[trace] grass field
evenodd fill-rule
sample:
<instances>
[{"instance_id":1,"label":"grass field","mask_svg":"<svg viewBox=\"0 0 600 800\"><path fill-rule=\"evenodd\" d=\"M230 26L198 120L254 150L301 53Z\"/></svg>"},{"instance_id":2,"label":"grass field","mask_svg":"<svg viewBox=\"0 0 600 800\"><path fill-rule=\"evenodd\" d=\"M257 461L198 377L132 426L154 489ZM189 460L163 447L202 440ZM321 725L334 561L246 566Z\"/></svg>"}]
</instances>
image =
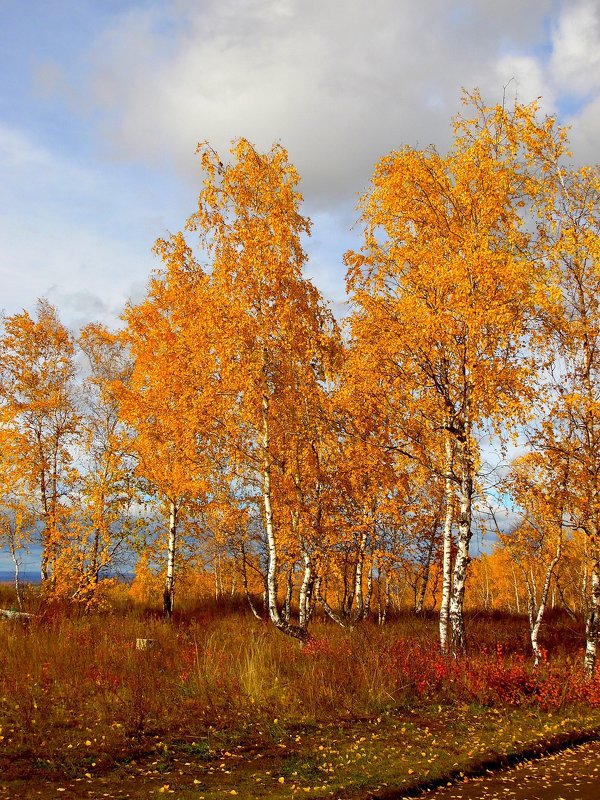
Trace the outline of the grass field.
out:
<instances>
[{"instance_id":1,"label":"grass field","mask_svg":"<svg viewBox=\"0 0 600 800\"><path fill-rule=\"evenodd\" d=\"M148 611L131 609L78 617L60 611L37 618L27 625L9 620L0 621L0 796L141 798L160 793L205 800L230 795L251 798L394 796L391 791L463 776L487 763L600 728L600 682L586 682L581 670L583 632L562 616L550 620L545 645L550 656L536 672L528 664L526 620L483 616L469 618L469 658L455 663L437 656L435 620L406 615L382 627L367 623L351 632L319 620L312 626L313 639L303 648L240 610L208 607L190 609L169 623ZM137 638L152 639L150 649L137 650ZM9 590L3 590L2 607L9 608Z\"/></svg>"}]
</instances>

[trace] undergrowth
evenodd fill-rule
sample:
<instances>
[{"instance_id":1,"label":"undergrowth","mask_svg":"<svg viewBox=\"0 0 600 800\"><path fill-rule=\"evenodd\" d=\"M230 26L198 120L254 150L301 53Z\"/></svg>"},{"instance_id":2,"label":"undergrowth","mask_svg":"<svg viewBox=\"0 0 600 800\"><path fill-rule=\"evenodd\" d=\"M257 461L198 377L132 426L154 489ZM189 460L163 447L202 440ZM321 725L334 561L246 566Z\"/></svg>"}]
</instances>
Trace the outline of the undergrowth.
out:
<instances>
[{"instance_id":1,"label":"undergrowth","mask_svg":"<svg viewBox=\"0 0 600 800\"><path fill-rule=\"evenodd\" d=\"M0 731L7 754L31 761L36 758L63 771L69 764L107 766L131 757L158 738L210 749L213 737L224 747L230 739L237 747L248 741L276 742L280 728L361 719L395 711L425 709L433 705L495 708L518 707L548 713L571 706L600 706L600 680L585 680L580 664L581 654L576 637L563 636L550 658L534 671L526 655L526 627L512 619L472 620L470 656L457 662L438 655L435 619L406 617L381 627L367 622L351 632L318 620L312 627L312 639L303 647L239 610L217 615L205 607L168 622L153 614L134 610L76 616L57 609L39 615L28 624L9 620L0 621ZM152 639L150 649L138 650L137 638Z\"/></svg>"}]
</instances>

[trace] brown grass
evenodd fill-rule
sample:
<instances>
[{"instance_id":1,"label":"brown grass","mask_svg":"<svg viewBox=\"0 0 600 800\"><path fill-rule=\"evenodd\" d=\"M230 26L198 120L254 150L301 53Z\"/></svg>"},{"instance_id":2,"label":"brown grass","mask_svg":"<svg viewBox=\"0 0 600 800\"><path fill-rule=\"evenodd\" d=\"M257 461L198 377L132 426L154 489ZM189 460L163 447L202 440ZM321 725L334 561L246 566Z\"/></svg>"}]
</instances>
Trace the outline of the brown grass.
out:
<instances>
[{"instance_id":1,"label":"brown grass","mask_svg":"<svg viewBox=\"0 0 600 800\"><path fill-rule=\"evenodd\" d=\"M437 658L436 619L407 616L381 628L370 622L351 632L318 620L312 628L313 640L304 648L241 610L193 606L170 623L146 609L121 606L102 614L79 615L58 608L46 609L30 624L0 620L0 770L5 780L43 775L50 781L66 776L110 771L127 762L155 753L158 744L186 750L195 760L210 759L233 748L271 749L300 730L304 741L317 726L351 726L393 715L415 715L428 718L434 706L451 718L457 708L474 710L513 707L531 713L534 726L549 709L564 715L571 708L596 705L599 691L582 695L580 669L582 634L565 619L555 619L545 642L553 656L535 676L526 663L527 625L522 619L473 617L469 624L472 658L454 665ZM0 605L11 607L10 589L0 587ZM136 638L153 639L153 648L136 650Z\"/></svg>"}]
</instances>

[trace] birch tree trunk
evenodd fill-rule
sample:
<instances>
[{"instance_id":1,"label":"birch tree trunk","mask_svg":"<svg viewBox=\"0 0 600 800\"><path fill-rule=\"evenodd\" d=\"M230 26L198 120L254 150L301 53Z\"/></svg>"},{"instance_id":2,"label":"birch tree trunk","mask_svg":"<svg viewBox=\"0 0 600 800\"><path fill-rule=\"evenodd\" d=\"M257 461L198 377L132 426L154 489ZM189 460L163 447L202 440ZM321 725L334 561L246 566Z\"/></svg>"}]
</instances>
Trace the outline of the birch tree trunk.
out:
<instances>
[{"instance_id":1,"label":"birch tree trunk","mask_svg":"<svg viewBox=\"0 0 600 800\"><path fill-rule=\"evenodd\" d=\"M589 574L588 576L589 562L587 534L584 534L583 541L583 565L580 590L581 607L586 610L587 605Z\"/></svg>"},{"instance_id":2,"label":"birch tree trunk","mask_svg":"<svg viewBox=\"0 0 600 800\"><path fill-rule=\"evenodd\" d=\"M342 616L349 616L353 602L353 596L349 586L348 575L348 555L345 553L343 575L343 581L342 585L343 591L339 606ZM338 598L339 600L339 593Z\"/></svg>"},{"instance_id":3,"label":"birch tree trunk","mask_svg":"<svg viewBox=\"0 0 600 800\"><path fill-rule=\"evenodd\" d=\"M177 532L177 508L175 503L172 499L169 503L169 530L167 554L167 571L164 591L163 596L163 612L170 618L172 617L174 605L174 574L175 556Z\"/></svg>"},{"instance_id":4,"label":"birch tree trunk","mask_svg":"<svg viewBox=\"0 0 600 800\"><path fill-rule=\"evenodd\" d=\"M245 596L252 613L256 619L263 620L260 614L257 610L249 590L249 585L248 581L246 551L243 541L240 545L240 549L242 564L242 579Z\"/></svg>"},{"instance_id":5,"label":"birch tree trunk","mask_svg":"<svg viewBox=\"0 0 600 800\"><path fill-rule=\"evenodd\" d=\"M54 538L54 532L51 517L50 505L48 496L46 471L43 466L40 471L40 492L45 529L43 534L40 573L41 581L42 585L47 584L49 577L49 568L51 560L50 546ZM45 456L41 442L41 436L38 431L38 456L42 465L44 462Z\"/></svg>"},{"instance_id":6,"label":"birch tree trunk","mask_svg":"<svg viewBox=\"0 0 600 800\"><path fill-rule=\"evenodd\" d=\"M340 627L352 629L352 625L347 620L346 615L343 616L335 612L328 602L325 596L321 594L320 587L317 595L317 599L328 617L338 624Z\"/></svg>"},{"instance_id":7,"label":"birch tree trunk","mask_svg":"<svg viewBox=\"0 0 600 800\"><path fill-rule=\"evenodd\" d=\"M291 610L293 595L293 590L294 582L293 578L294 574L294 565L292 564L287 573L286 587L286 591L282 613L285 622L289 622L291 614Z\"/></svg>"},{"instance_id":8,"label":"birch tree trunk","mask_svg":"<svg viewBox=\"0 0 600 800\"><path fill-rule=\"evenodd\" d=\"M267 554L268 558L267 571L267 598L269 617L276 628L284 633L304 642L308 639L308 629L288 623L280 613L277 603L277 592L278 550L273 517L271 491L271 459L269 449L270 443L269 420L269 396L265 390L262 399L262 455L263 459L262 474L262 493L265 527L267 539Z\"/></svg>"},{"instance_id":9,"label":"birch tree trunk","mask_svg":"<svg viewBox=\"0 0 600 800\"><path fill-rule=\"evenodd\" d=\"M314 577L310 557L307 552L303 552L304 573L299 595L299 624L301 628L306 628L310 619L311 599L314 582Z\"/></svg>"},{"instance_id":10,"label":"birch tree trunk","mask_svg":"<svg viewBox=\"0 0 600 800\"><path fill-rule=\"evenodd\" d=\"M322 580L320 575L317 574L313 581L311 595L311 602L308 608L308 622L312 619L315 612L316 605L314 601L320 594L320 589Z\"/></svg>"},{"instance_id":11,"label":"birch tree trunk","mask_svg":"<svg viewBox=\"0 0 600 800\"><path fill-rule=\"evenodd\" d=\"M596 665L597 651L597 646L600 618L600 555L594 539L589 549L591 557L590 587L591 589L586 625L586 644L584 662L585 673L589 678L593 677Z\"/></svg>"},{"instance_id":12,"label":"birch tree trunk","mask_svg":"<svg viewBox=\"0 0 600 800\"><path fill-rule=\"evenodd\" d=\"M459 500L458 535L457 551L453 577L453 585L450 600L450 620L452 632L452 651L454 658L458 657L466 652L466 636L463 607L468 567L470 562L469 546L472 534L472 510L473 482L471 462L469 451L469 436L465 435L463 440L459 442L461 463L461 474Z\"/></svg>"},{"instance_id":13,"label":"birch tree trunk","mask_svg":"<svg viewBox=\"0 0 600 800\"><path fill-rule=\"evenodd\" d=\"M21 594L20 573L20 560L18 556L15 542L15 538L11 536L9 543L10 554L14 565L14 582L17 601L20 610L22 611L23 607Z\"/></svg>"},{"instance_id":14,"label":"birch tree trunk","mask_svg":"<svg viewBox=\"0 0 600 800\"><path fill-rule=\"evenodd\" d=\"M378 608L378 625L384 625L386 621L390 603L391 586L390 585L389 575L386 570L384 577L384 586L383 603L381 595L382 594L381 585L381 574L379 577Z\"/></svg>"},{"instance_id":15,"label":"birch tree trunk","mask_svg":"<svg viewBox=\"0 0 600 800\"><path fill-rule=\"evenodd\" d=\"M450 627L450 600L452 585L452 533L454 496L452 474L453 449L449 434L446 430L445 437L445 487L444 491L445 511L443 534L442 592L439 620L440 647L442 654L447 655L449 651Z\"/></svg>"},{"instance_id":16,"label":"birch tree trunk","mask_svg":"<svg viewBox=\"0 0 600 800\"><path fill-rule=\"evenodd\" d=\"M354 616L357 621L363 618L364 610L363 581L363 577L365 557L368 534L363 520L363 528L360 536L355 570L353 596L356 603L356 608Z\"/></svg>"},{"instance_id":17,"label":"birch tree trunk","mask_svg":"<svg viewBox=\"0 0 600 800\"><path fill-rule=\"evenodd\" d=\"M367 619L370 615L373 590L373 576L377 566L377 556L375 555L372 560L372 563L367 576L367 589L362 614L362 619Z\"/></svg>"},{"instance_id":18,"label":"birch tree trunk","mask_svg":"<svg viewBox=\"0 0 600 800\"><path fill-rule=\"evenodd\" d=\"M540 600L534 620L530 615L530 628L531 644L534 657L534 667L538 668L542 655L538 640L539 632L545 612L552 578L557 565L559 563L562 553L562 534L560 534L558 540L555 554L547 569L540 599Z\"/></svg>"}]
</instances>

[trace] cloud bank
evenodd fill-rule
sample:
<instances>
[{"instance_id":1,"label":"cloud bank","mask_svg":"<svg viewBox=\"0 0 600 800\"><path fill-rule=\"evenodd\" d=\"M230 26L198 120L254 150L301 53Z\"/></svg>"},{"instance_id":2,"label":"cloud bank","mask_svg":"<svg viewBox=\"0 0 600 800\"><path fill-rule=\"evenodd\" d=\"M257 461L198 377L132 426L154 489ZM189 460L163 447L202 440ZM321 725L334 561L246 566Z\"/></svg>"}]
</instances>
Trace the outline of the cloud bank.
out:
<instances>
[{"instance_id":1,"label":"cloud bank","mask_svg":"<svg viewBox=\"0 0 600 800\"><path fill-rule=\"evenodd\" d=\"M587 107L600 88L600 47L599 8L596 2L562 3L558 16L551 16L555 5L547 0L501 3L392 0L212 0L201 3L175 0L157 5L133 8L117 18L95 44L86 102L102 111L104 136L114 154L193 174L191 154L197 141L206 139L223 152L231 139L244 134L261 149L280 139L302 175L305 193L312 206L322 206L353 196L364 188L376 159L403 143L425 146L432 142L444 149L450 138L450 118L457 110L461 87L480 87L486 99L499 101L505 84L525 102L542 95L545 110L556 113L564 99L575 106L584 131L597 120Z\"/></svg>"},{"instance_id":2,"label":"cloud bank","mask_svg":"<svg viewBox=\"0 0 600 800\"><path fill-rule=\"evenodd\" d=\"M244 0L135 0L99 5L90 0L67 0L58 6L35 0L43 25L32 40L40 52L20 48L18 37L30 30L21 9L11 52L19 77L29 72L34 87L16 88L12 80L0 94L0 244L3 254L0 269L6 290L3 302L10 314L48 292L75 325L89 313L111 322L132 292L138 296L154 263L149 251L153 239L179 227L192 210L201 178L194 147L204 139L225 155L233 138L246 135L261 150L280 140L300 172L306 212L315 222L308 271L321 290L339 304L344 299L342 253L358 243L359 230L350 231L359 194L366 190L375 161L404 144L423 147L433 143L443 152L451 141L451 119L459 110L461 89L479 87L488 103L501 100L503 91L525 103L541 96L543 110L572 125L571 145L578 162L595 163L600 125L600 4L595 0L505 0L501 4L480 0Z\"/></svg>"}]
</instances>

